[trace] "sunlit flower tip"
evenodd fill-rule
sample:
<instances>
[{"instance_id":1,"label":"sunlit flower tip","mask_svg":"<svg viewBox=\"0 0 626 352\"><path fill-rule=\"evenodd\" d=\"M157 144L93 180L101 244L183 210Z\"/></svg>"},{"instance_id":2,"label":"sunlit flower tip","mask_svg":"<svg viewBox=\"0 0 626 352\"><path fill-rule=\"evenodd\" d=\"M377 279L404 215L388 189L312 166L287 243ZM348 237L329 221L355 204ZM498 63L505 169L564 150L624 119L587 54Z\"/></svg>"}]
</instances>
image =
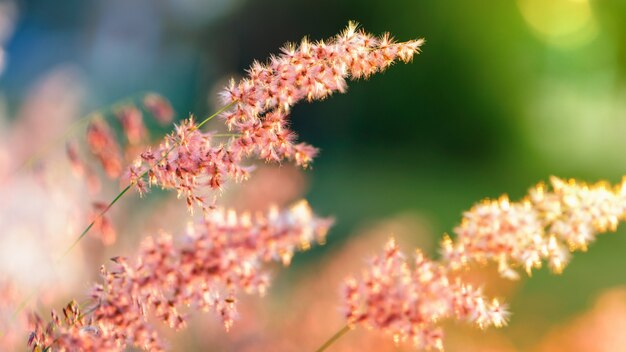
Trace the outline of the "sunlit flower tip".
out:
<instances>
[{"instance_id":1,"label":"sunlit flower tip","mask_svg":"<svg viewBox=\"0 0 626 352\"><path fill-rule=\"evenodd\" d=\"M617 185L616 186L616 193L621 197L619 198L625 199L626 195L626 176L623 176L620 183Z\"/></svg>"},{"instance_id":2,"label":"sunlit flower tip","mask_svg":"<svg viewBox=\"0 0 626 352\"><path fill-rule=\"evenodd\" d=\"M425 39L421 38L416 40L411 40L403 44L399 52L399 57L406 63L410 62L414 58L415 54L419 54L421 51L421 46L425 43Z\"/></svg>"},{"instance_id":3,"label":"sunlit flower tip","mask_svg":"<svg viewBox=\"0 0 626 352\"><path fill-rule=\"evenodd\" d=\"M441 248L444 259L450 268L457 269L461 258L465 258L468 262L497 261L501 276L514 279L518 276L511 267L519 266L530 275L533 269L540 268L543 261L547 261L552 271L560 273L569 261L571 251L585 251L599 233L615 230L626 214L626 201L622 195L622 184L613 187L606 182L588 184L571 179L566 180L551 176L550 186L541 183L530 189L528 196L520 202L512 202L502 196L498 201L483 201L464 214L461 225L455 229L458 238L454 241L442 241Z\"/></svg>"},{"instance_id":4,"label":"sunlit flower tip","mask_svg":"<svg viewBox=\"0 0 626 352\"><path fill-rule=\"evenodd\" d=\"M304 167L308 167L311 162L315 157L318 153L318 149L308 144L301 143L294 146L294 158L297 165Z\"/></svg>"},{"instance_id":5,"label":"sunlit flower tip","mask_svg":"<svg viewBox=\"0 0 626 352\"><path fill-rule=\"evenodd\" d=\"M307 166L315 154L315 150L311 148L304 149L293 146L293 135L284 123L274 125L262 123L277 113L285 116L292 106L303 100L320 100L326 98L335 92L345 92L347 79L365 77L385 69L396 60L408 61L414 55L419 52L420 40L403 43L394 43L387 39L376 38L358 29L356 24L350 22L345 30L335 37L322 41L312 42L306 37L297 45L289 43L282 48L280 54L271 56L266 65L255 61L247 71L248 76L238 82L231 80L220 96L226 104L237 103L223 115L230 129L240 132L239 147L247 153L256 152L265 160L279 161L284 158L294 158L299 165Z\"/></svg>"},{"instance_id":6,"label":"sunlit flower tip","mask_svg":"<svg viewBox=\"0 0 626 352\"><path fill-rule=\"evenodd\" d=\"M506 305L501 304L498 299L493 299L491 303L490 312L490 320L495 327L501 327L506 325L510 314L508 310Z\"/></svg>"}]
</instances>

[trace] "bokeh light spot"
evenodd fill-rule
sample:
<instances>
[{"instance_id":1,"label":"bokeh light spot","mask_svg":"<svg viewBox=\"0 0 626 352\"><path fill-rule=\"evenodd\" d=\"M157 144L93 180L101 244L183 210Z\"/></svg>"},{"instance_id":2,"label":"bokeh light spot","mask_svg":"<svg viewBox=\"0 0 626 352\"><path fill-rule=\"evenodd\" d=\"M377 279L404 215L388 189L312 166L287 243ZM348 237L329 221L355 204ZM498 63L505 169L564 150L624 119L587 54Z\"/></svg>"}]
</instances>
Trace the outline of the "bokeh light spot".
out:
<instances>
[{"instance_id":1,"label":"bokeh light spot","mask_svg":"<svg viewBox=\"0 0 626 352\"><path fill-rule=\"evenodd\" d=\"M579 47L589 43L598 35L598 29L594 15L588 0L553 0L549 1L537 0L517 0L519 9L524 19L529 26L538 37L549 45L566 49Z\"/></svg>"}]
</instances>

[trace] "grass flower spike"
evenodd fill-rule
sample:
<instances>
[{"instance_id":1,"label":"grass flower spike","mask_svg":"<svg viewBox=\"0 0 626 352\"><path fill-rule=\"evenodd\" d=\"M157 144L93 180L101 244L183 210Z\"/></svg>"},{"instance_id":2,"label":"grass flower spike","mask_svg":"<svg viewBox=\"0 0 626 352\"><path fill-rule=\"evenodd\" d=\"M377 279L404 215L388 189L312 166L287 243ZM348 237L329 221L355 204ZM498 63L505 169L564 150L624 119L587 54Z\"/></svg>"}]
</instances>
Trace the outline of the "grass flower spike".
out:
<instances>
[{"instance_id":1,"label":"grass flower spike","mask_svg":"<svg viewBox=\"0 0 626 352\"><path fill-rule=\"evenodd\" d=\"M295 160L297 164L306 166L316 154L316 149L306 144L294 144L295 134L288 130L286 120L292 106L304 99L310 101L323 99L335 92L345 92L348 79L366 78L385 69L398 59L407 62L418 52L424 40L416 40L400 43L394 42L387 33L380 37L375 37L358 28L352 21L342 33L325 41L311 42L306 38L301 41L300 45L288 44L282 49L280 55L272 56L266 65L255 61L248 71L248 77L238 82L232 80L229 86L221 93L225 104L235 103L232 109L223 114L229 128L243 135L234 144L235 151L242 153L258 153L262 159L278 161L284 158Z\"/></svg>"},{"instance_id":2,"label":"grass flower spike","mask_svg":"<svg viewBox=\"0 0 626 352\"><path fill-rule=\"evenodd\" d=\"M317 149L305 143L296 143L296 134L288 127L288 116L291 106L304 99L311 101L325 98L336 91L345 92L347 78L366 78L372 74L384 70L398 59L407 62L418 52L423 40L395 43L388 34L377 38L358 29L355 23L350 23L345 31L330 40L311 43L305 38L298 47L290 44L284 47L280 55L271 57L268 64L254 63L248 71L248 76L239 82L234 81L221 93L226 109L222 114L229 128L235 132L226 143L214 143L211 133L200 132L192 118L182 122L155 152L146 151L130 170L131 182L141 194L147 191L147 187L154 184L163 188L176 189L179 196L185 198L190 209L197 203L204 210L212 208L213 202L208 200L211 190L219 190L228 179L238 181L245 180L249 175L251 168L243 165L245 158L253 155L267 161L293 160L298 165L306 168L317 154ZM148 182L143 178L147 174Z\"/></svg>"},{"instance_id":3,"label":"grass flower spike","mask_svg":"<svg viewBox=\"0 0 626 352\"><path fill-rule=\"evenodd\" d=\"M204 210L214 205L206 199L209 195L207 190L219 190L226 179L231 178L237 181L246 180L251 168L242 166L239 158L234 157L224 144L213 142L212 133L200 132L192 117L178 126L174 133L166 137L165 141L154 151L148 150L141 154L141 159L130 170L131 181L141 194L146 193L148 185L156 185L166 189L174 189L178 192L178 196L186 199L188 207L192 209L194 204L199 204ZM148 184L147 185L143 175L147 175Z\"/></svg>"},{"instance_id":4,"label":"grass flower spike","mask_svg":"<svg viewBox=\"0 0 626 352\"><path fill-rule=\"evenodd\" d=\"M55 328L46 334L41 324L37 325L30 345L35 349L52 346L57 351L70 351L76 346L98 346L115 344L119 348L129 345L152 351L165 349L148 319L149 312L173 328L182 328L185 324L184 308L190 306L207 311L214 311L222 320L227 330L231 327L237 315L236 305L238 292L243 291L250 294L265 294L270 282L269 274L261 268L263 263L275 261L288 265L295 251L307 249L315 242L324 242L327 231L333 221L314 216L306 202L301 202L282 212L272 209L266 214L237 214L233 211L215 210L207 218L191 227L180 245L176 245L173 238L168 235L146 238L135 260L118 257L113 259L116 265L113 270L102 268L103 283L95 285L91 291L92 306L81 321L81 325L69 324L55 324ZM89 331L94 333L85 333L85 326L89 326ZM100 350L84 347L89 351Z\"/></svg>"},{"instance_id":5,"label":"grass flower spike","mask_svg":"<svg viewBox=\"0 0 626 352\"><path fill-rule=\"evenodd\" d=\"M452 268L459 268L473 262L495 261L499 267L500 274L504 277L515 279L520 275L511 267L520 266L530 274L532 269L540 267L543 261L547 261L552 270L558 273L562 271L569 261L571 251L585 250L599 233L616 230L617 224L626 216L626 180L614 187L605 182L590 185L572 180L566 181L553 176L550 189L544 184L540 184L530 190L529 195L520 202L511 202L504 196L497 200L487 200L475 206L464 214L461 225L455 229L457 237L454 241L447 236L442 243L442 251L444 258Z\"/></svg>"},{"instance_id":6,"label":"grass flower spike","mask_svg":"<svg viewBox=\"0 0 626 352\"><path fill-rule=\"evenodd\" d=\"M507 310L496 300L489 301L482 295L481 291L450 277L446 267L428 259L418 250L415 255L412 269L393 239L386 244L383 255L374 257L360 279L351 278L347 280L343 289L345 312L349 324L360 324L391 334L396 343L410 341L417 349L436 350L443 350L443 331L438 325L442 319L454 319L463 320L483 328L490 326L502 326L506 322Z\"/></svg>"}]
</instances>

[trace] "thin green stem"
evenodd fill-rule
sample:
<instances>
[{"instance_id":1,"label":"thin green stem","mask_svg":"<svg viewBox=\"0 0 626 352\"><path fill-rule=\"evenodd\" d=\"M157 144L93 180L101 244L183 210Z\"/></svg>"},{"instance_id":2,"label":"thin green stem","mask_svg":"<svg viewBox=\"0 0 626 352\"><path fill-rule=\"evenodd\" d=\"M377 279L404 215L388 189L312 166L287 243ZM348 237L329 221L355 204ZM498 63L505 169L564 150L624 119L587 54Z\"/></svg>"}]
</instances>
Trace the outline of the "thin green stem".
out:
<instances>
[{"instance_id":1,"label":"thin green stem","mask_svg":"<svg viewBox=\"0 0 626 352\"><path fill-rule=\"evenodd\" d=\"M226 105L220 109L212 115L208 117L201 122L197 125L196 124L196 129L200 129L201 127L212 119L231 107L236 103L238 102L236 100Z\"/></svg>"},{"instance_id":2,"label":"thin green stem","mask_svg":"<svg viewBox=\"0 0 626 352\"><path fill-rule=\"evenodd\" d=\"M242 134L232 133L225 133L223 134L214 134L210 137L238 137L242 136Z\"/></svg>"},{"instance_id":3,"label":"thin green stem","mask_svg":"<svg viewBox=\"0 0 626 352\"><path fill-rule=\"evenodd\" d=\"M129 184L100 212L84 230L77 238L67 249L61 257L57 261L57 263L61 261L79 242L89 231L93 227L97 221L101 219L110 208L131 188L131 184Z\"/></svg>"},{"instance_id":4,"label":"thin green stem","mask_svg":"<svg viewBox=\"0 0 626 352\"><path fill-rule=\"evenodd\" d=\"M57 262L60 262L79 242L90 230L94 226L97 221L101 219L116 202L132 187L132 183L124 188L104 209L100 212L69 247L59 259ZM173 145L155 164L156 165L163 161L176 146L177 145ZM152 168L149 168L142 173L137 177L140 179L144 178Z\"/></svg>"},{"instance_id":5,"label":"thin green stem","mask_svg":"<svg viewBox=\"0 0 626 352\"><path fill-rule=\"evenodd\" d=\"M322 352L324 351L343 336L344 335L351 330L352 330L351 326L347 324L330 338L320 347L315 351L318 352Z\"/></svg>"},{"instance_id":6,"label":"thin green stem","mask_svg":"<svg viewBox=\"0 0 626 352\"><path fill-rule=\"evenodd\" d=\"M81 319L90 314L94 312L98 307L99 306L95 306L89 309L89 310L85 312L81 312L79 315L78 319Z\"/></svg>"}]
</instances>

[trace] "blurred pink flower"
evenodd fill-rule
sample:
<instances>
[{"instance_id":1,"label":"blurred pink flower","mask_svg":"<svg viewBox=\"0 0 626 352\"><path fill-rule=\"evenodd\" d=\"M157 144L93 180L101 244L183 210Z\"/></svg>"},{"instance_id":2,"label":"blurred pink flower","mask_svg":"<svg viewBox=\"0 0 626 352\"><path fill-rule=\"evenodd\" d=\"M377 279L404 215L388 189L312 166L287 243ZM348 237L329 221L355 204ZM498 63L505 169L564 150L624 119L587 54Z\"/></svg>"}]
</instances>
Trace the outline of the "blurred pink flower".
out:
<instances>
[{"instance_id":1,"label":"blurred pink flower","mask_svg":"<svg viewBox=\"0 0 626 352\"><path fill-rule=\"evenodd\" d=\"M324 242L327 230L333 221L314 216L306 202L300 202L282 213L274 209L265 214L237 214L233 211L216 210L203 220L190 228L181 246L175 246L172 237L164 234L157 238L149 237L144 241L134 264L121 256L113 259L117 265L113 271L102 269L104 284L95 284L90 293L95 305L89 310L87 324L97 330L98 334L85 334L83 327L69 326L64 328L58 324L55 330L47 334L36 333L37 339L33 346L42 346L54 340L54 348L62 351L71 349L74 344L63 344L68 341L102 339L112 339L119 348L128 344L151 350L160 350L164 347L146 317L149 311L172 327L181 329L185 324L185 316L180 310L190 305L206 311L212 310L221 317L227 330L231 327L236 316L237 293L241 290L250 293L264 294L269 284L269 275L260 268L263 263L275 261L288 265L296 249L308 249L313 242ZM100 345L102 342L81 342L81 346ZM45 335L55 335L52 339Z\"/></svg>"},{"instance_id":2,"label":"blurred pink flower","mask_svg":"<svg viewBox=\"0 0 626 352\"><path fill-rule=\"evenodd\" d=\"M115 242L117 237L115 229L110 219L107 214L102 214L107 208L107 204L100 202L93 202L92 205L93 210L90 217L93 219L94 223L93 227L95 232L104 245L111 245Z\"/></svg>"},{"instance_id":3,"label":"blurred pink flower","mask_svg":"<svg viewBox=\"0 0 626 352\"><path fill-rule=\"evenodd\" d=\"M163 125L167 125L172 122L174 116L174 112L172 107L169 101L160 95L155 93L149 93L144 97L143 102L145 107L152 115L156 119L159 124Z\"/></svg>"},{"instance_id":4,"label":"blurred pink flower","mask_svg":"<svg viewBox=\"0 0 626 352\"><path fill-rule=\"evenodd\" d=\"M107 175L111 178L116 178L121 174L123 161L121 155L120 147L114 135L109 126L102 117L96 117L90 121L87 129L86 140L93 155L98 159Z\"/></svg>"},{"instance_id":5,"label":"blurred pink flower","mask_svg":"<svg viewBox=\"0 0 626 352\"><path fill-rule=\"evenodd\" d=\"M101 188L101 184L100 180L91 166L84 161L79 154L78 144L74 141L69 141L66 145L66 154L73 173L78 179L82 179L86 181L87 187L91 194L95 194L99 192Z\"/></svg>"},{"instance_id":6,"label":"blurred pink flower","mask_svg":"<svg viewBox=\"0 0 626 352\"><path fill-rule=\"evenodd\" d=\"M135 145L143 141L148 134L145 126L143 122L142 112L136 107L132 105L126 105L117 109L115 115L120 123L128 141L131 145Z\"/></svg>"}]
</instances>

